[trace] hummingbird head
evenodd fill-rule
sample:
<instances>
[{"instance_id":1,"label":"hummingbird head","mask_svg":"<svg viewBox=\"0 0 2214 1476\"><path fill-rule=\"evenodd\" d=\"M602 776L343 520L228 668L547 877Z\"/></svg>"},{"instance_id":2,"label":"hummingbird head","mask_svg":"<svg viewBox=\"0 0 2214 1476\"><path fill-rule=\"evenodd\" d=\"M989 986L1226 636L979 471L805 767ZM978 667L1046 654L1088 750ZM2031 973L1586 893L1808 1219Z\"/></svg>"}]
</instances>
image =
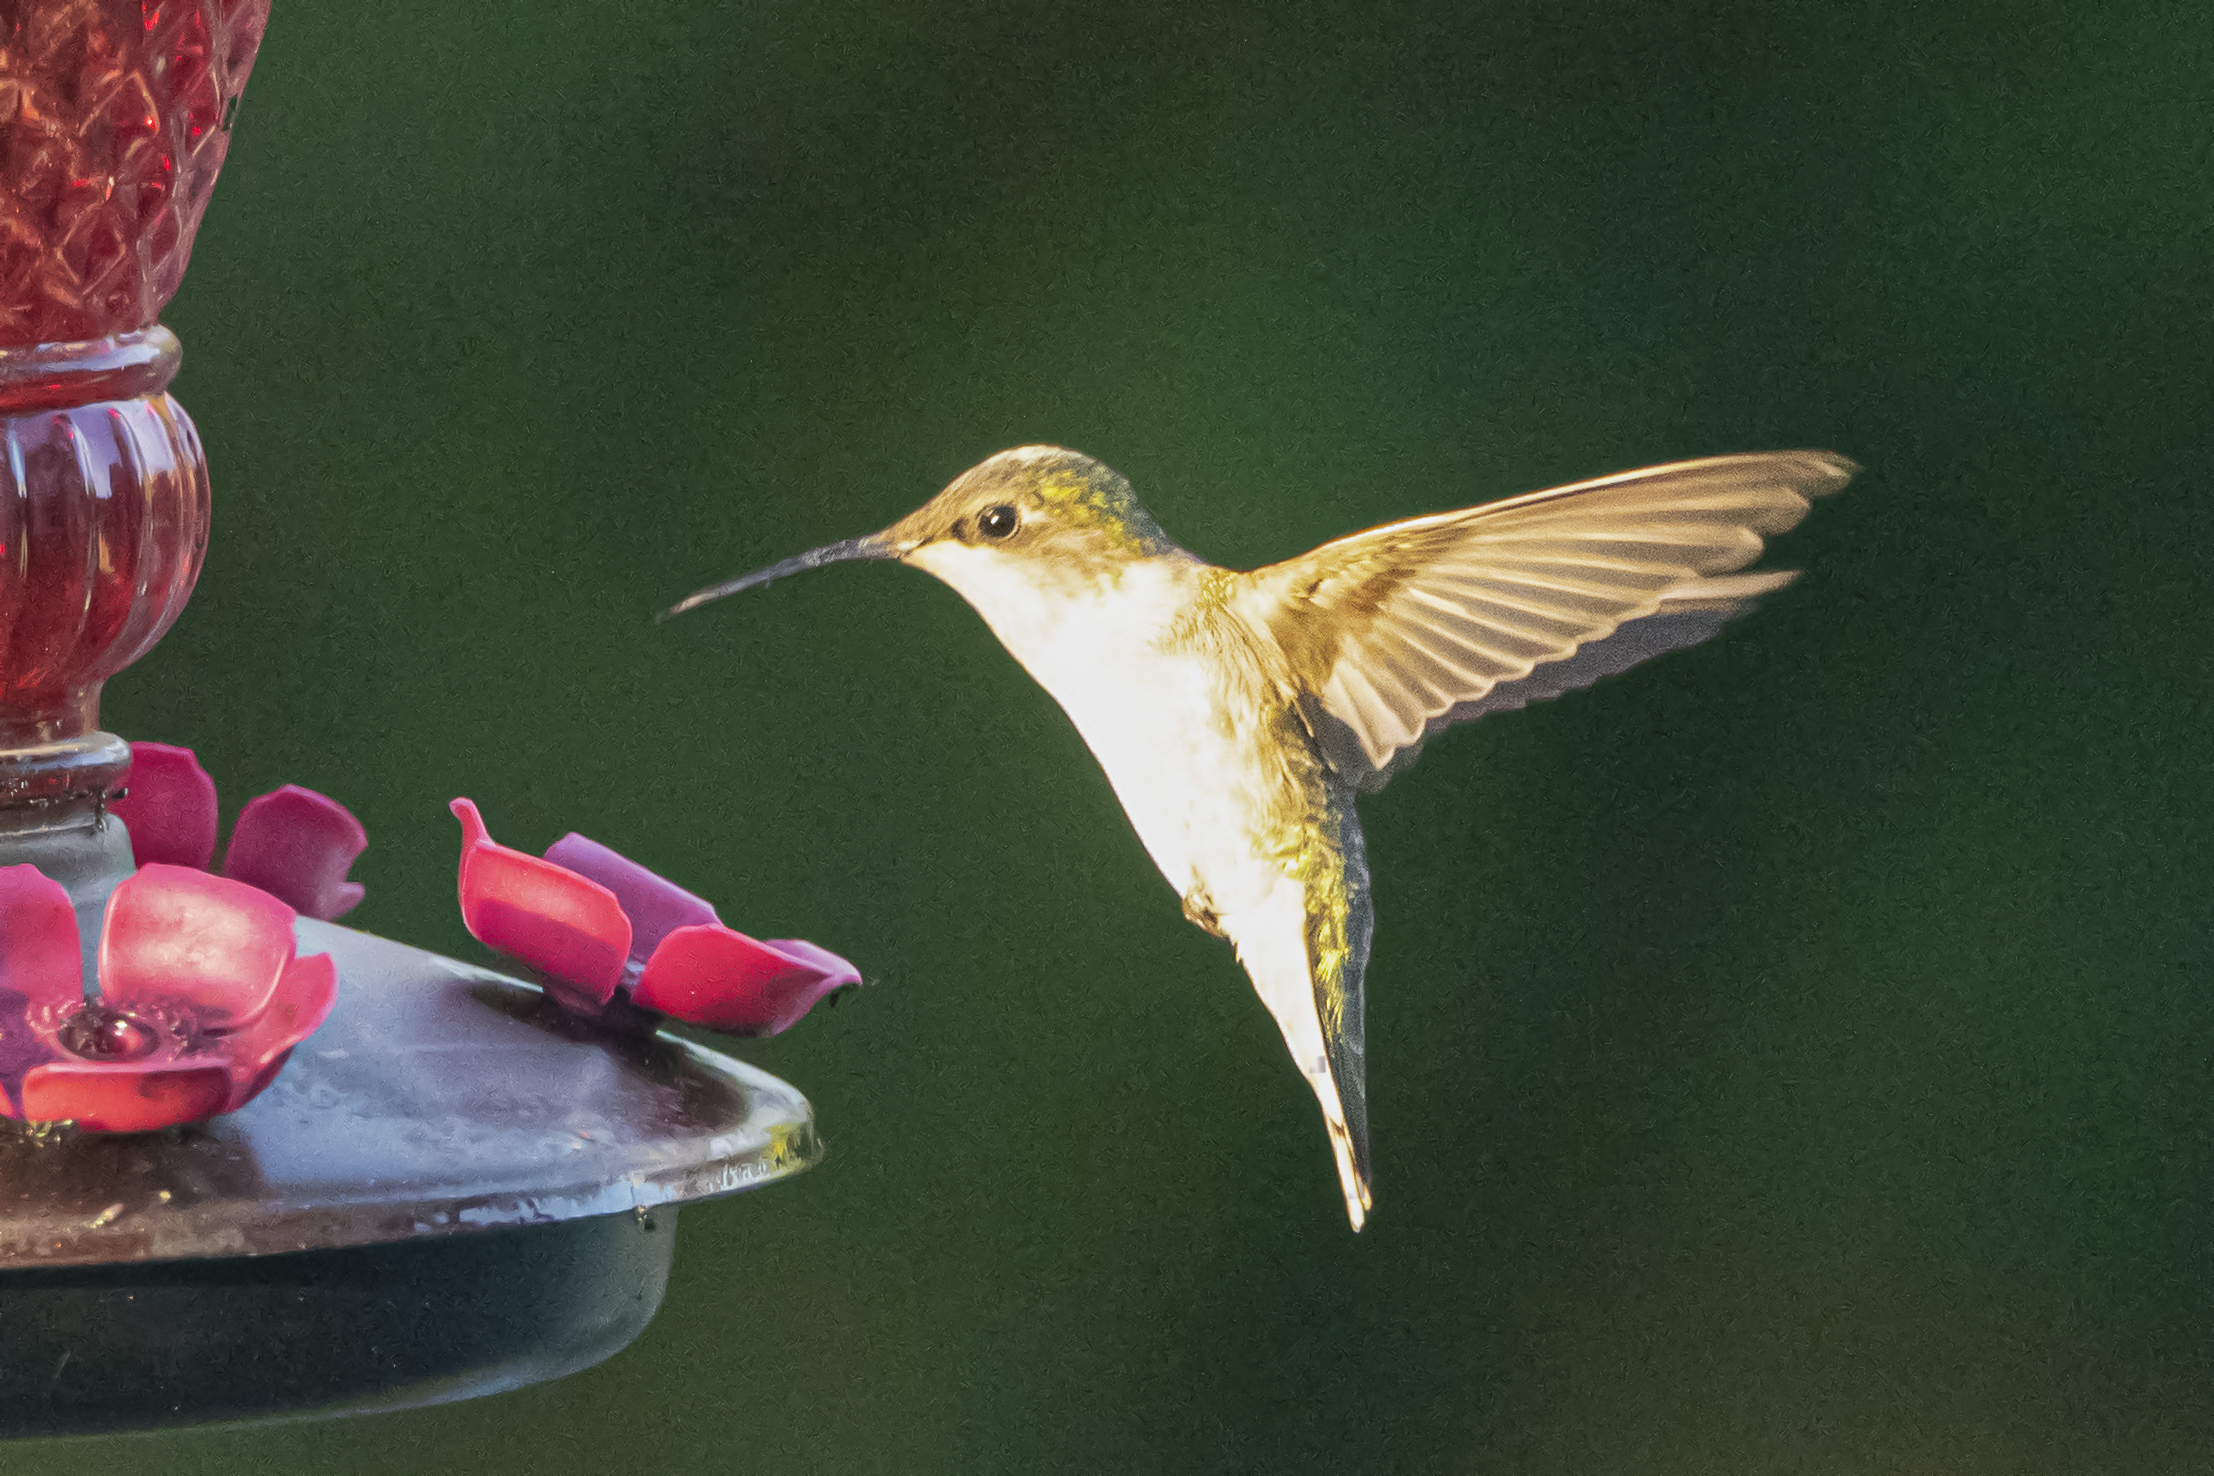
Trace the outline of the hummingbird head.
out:
<instances>
[{"instance_id":1,"label":"hummingbird head","mask_svg":"<svg viewBox=\"0 0 2214 1476\"><path fill-rule=\"evenodd\" d=\"M955 479L939 495L882 534L898 551L896 556L940 578L974 601L981 588L1011 578L1042 586L1094 584L1111 580L1133 562L1171 552L1175 548L1133 493L1129 481L1107 465L1079 452L1052 446L1026 446L998 453Z\"/></svg>"},{"instance_id":2,"label":"hummingbird head","mask_svg":"<svg viewBox=\"0 0 2214 1476\"><path fill-rule=\"evenodd\" d=\"M881 532L818 548L700 591L665 612L675 615L714 599L827 563L861 559L897 560L924 569L957 590L994 625L1023 618L1027 605L1113 584L1131 564L1179 551L1136 498L1127 479L1094 458L1066 448L1037 445L1002 451L964 473L926 504Z\"/></svg>"}]
</instances>

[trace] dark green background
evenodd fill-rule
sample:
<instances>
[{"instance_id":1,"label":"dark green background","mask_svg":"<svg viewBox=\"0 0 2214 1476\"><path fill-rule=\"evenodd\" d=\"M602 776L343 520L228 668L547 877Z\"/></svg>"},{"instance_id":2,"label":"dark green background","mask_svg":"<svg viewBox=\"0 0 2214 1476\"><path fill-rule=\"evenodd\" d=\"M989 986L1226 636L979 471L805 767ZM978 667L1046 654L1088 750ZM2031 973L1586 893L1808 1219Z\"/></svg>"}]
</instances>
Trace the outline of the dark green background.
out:
<instances>
[{"instance_id":1,"label":"dark green background","mask_svg":"<svg viewBox=\"0 0 2214 1476\"><path fill-rule=\"evenodd\" d=\"M217 529L197 598L165 644L110 687L109 727L195 746L233 804L289 779L341 796L370 827L361 925L473 959L452 900L456 793L520 846L578 828L680 878L753 933L809 935L860 960L876 987L746 1055L810 1093L832 1154L801 1181L687 1213L667 1310L630 1351L572 1380L463 1406L326 1425L6 1451L7 1471L811 1471L2186 1472L2214 1465L2207 581L2213 30L2205 5L1526 5L1093 8L998 4L279 4L188 284L170 312L217 487ZM1563 701L1456 733L1365 809L1379 896L1369 1038L1378 1193L1371 1231L1347 1234L1316 1109L1224 946L1185 925L1070 726L950 592L906 570L846 566L657 627L649 613L704 582L893 520L982 455L1031 439L1072 443L1120 467L1179 539L1223 563L1267 562L1358 526L1683 455L1804 444L1846 451L1869 471L1778 550L1810 576L1720 641Z\"/></svg>"}]
</instances>

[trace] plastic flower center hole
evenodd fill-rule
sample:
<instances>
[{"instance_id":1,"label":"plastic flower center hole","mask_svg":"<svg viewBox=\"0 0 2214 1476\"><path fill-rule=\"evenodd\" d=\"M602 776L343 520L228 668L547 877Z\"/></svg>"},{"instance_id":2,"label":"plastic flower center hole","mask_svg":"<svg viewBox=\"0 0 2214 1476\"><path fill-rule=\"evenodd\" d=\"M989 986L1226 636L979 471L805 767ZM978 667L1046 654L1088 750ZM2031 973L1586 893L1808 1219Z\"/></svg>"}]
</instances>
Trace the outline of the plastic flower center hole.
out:
<instances>
[{"instance_id":1,"label":"plastic flower center hole","mask_svg":"<svg viewBox=\"0 0 2214 1476\"><path fill-rule=\"evenodd\" d=\"M121 1013L96 1007L88 1007L71 1018L59 1032L60 1043L74 1054L92 1060L131 1060L150 1054L160 1043L160 1031L149 1023Z\"/></svg>"}]
</instances>

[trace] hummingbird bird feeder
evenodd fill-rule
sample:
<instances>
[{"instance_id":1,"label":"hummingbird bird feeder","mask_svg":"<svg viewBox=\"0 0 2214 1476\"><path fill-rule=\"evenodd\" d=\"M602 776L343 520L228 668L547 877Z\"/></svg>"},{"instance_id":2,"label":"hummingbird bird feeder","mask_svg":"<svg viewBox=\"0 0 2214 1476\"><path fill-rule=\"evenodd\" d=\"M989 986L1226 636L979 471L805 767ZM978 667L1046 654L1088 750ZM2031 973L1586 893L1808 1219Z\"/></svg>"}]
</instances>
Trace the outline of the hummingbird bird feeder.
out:
<instances>
[{"instance_id":1,"label":"hummingbird bird feeder","mask_svg":"<svg viewBox=\"0 0 2214 1476\"><path fill-rule=\"evenodd\" d=\"M788 1084L654 1028L665 1015L733 1033L772 1034L857 975L840 958L802 942L759 943L723 925L708 904L580 836L538 859L494 844L466 800L459 894L470 931L535 974L534 984L334 924L362 895L346 872L368 837L339 802L290 785L245 807L217 869L215 786L190 753L100 731L101 684L150 650L185 608L211 526L208 469L190 418L167 393L181 346L156 319L180 284L269 14L268 0L29 0L0 10L0 427L7 451L0 511L0 1114L0 1438L389 1410L486 1394L580 1370L625 1346L655 1314L672 1260L676 1206L786 1177L821 1156L808 1102Z\"/></svg>"}]
</instances>

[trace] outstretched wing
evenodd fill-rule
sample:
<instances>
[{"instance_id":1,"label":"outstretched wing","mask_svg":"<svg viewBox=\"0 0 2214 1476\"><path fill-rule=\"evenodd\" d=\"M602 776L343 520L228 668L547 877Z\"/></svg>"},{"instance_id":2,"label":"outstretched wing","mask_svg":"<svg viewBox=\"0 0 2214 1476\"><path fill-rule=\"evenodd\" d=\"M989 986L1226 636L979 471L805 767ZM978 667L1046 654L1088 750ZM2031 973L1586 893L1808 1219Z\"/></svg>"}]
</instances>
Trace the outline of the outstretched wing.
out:
<instances>
[{"instance_id":1,"label":"outstretched wing","mask_svg":"<svg viewBox=\"0 0 2214 1476\"><path fill-rule=\"evenodd\" d=\"M1732 575L1762 553L1765 538L1795 526L1815 497L1841 489L1859 468L1831 452L1793 451L1710 458L1647 469L1368 530L1245 576L1237 601L1242 615L1272 635L1320 709L1326 751L1346 779L1373 789L1396 768L1394 758L1446 724L1573 690L1651 656L1705 639L1759 596L1790 582L1789 570Z\"/></svg>"}]
</instances>

